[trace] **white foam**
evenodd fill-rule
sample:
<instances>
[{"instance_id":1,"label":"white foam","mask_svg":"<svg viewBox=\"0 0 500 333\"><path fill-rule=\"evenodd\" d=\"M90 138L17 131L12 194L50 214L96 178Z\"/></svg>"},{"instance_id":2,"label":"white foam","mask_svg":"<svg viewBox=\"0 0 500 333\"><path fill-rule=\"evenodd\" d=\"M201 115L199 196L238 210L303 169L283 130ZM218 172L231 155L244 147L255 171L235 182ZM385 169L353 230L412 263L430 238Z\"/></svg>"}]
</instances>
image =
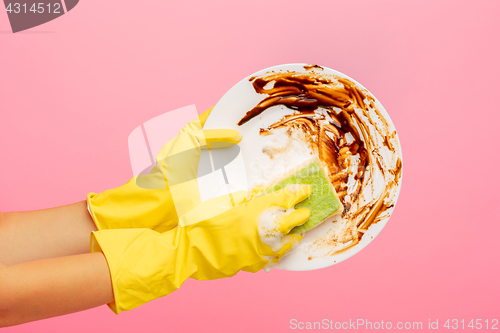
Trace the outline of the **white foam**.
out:
<instances>
[{"instance_id":1,"label":"white foam","mask_svg":"<svg viewBox=\"0 0 500 333\"><path fill-rule=\"evenodd\" d=\"M280 250L284 244L283 241L283 235L279 229L280 223L283 216L293 211L294 207L287 210L281 207L274 206L264 211L259 217L258 222L258 226L259 234L263 242L272 249L272 251L276 252Z\"/></svg>"},{"instance_id":2,"label":"white foam","mask_svg":"<svg viewBox=\"0 0 500 333\"><path fill-rule=\"evenodd\" d=\"M265 153L251 163L251 171L250 188L260 185L266 185L281 177L313 157L314 153L305 141L300 138L301 132L290 130L284 128L280 128L273 131L273 135L269 135L270 140L262 146L262 152Z\"/></svg>"},{"instance_id":3,"label":"white foam","mask_svg":"<svg viewBox=\"0 0 500 333\"><path fill-rule=\"evenodd\" d=\"M280 231L280 224L284 216L290 214L295 210L294 208L286 209L277 206L273 206L264 211L259 217L258 222L258 232L264 244L271 248L273 252L278 252L284 245L289 243L292 241L290 235L283 235ZM269 262L263 269L268 272L276 265L278 261L276 256L262 256Z\"/></svg>"}]
</instances>

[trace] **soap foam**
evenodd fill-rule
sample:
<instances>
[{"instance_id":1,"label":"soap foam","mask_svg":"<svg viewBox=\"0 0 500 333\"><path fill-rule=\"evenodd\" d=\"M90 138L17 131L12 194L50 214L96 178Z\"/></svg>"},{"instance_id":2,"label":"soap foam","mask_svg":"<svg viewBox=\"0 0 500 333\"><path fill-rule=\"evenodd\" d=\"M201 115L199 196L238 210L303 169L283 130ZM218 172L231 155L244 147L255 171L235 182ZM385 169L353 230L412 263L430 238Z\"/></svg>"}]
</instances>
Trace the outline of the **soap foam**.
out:
<instances>
[{"instance_id":1,"label":"soap foam","mask_svg":"<svg viewBox=\"0 0 500 333\"><path fill-rule=\"evenodd\" d=\"M280 222L283 216L287 214L292 212L295 208L291 208L287 210L281 207L274 206L269 208L262 213L259 217L258 222L258 226L259 234L264 243L268 246L275 252L279 251L283 245L282 239L283 235L279 230Z\"/></svg>"},{"instance_id":2,"label":"soap foam","mask_svg":"<svg viewBox=\"0 0 500 333\"><path fill-rule=\"evenodd\" d=\"M290 236L282 234L279 229L283 216L290 214L296 209L293 208L287 209L277 206L273 206L264 211L258 218L258 231L263 243L271 248L273 252L278 252L283 246L291 241ZM278 261L276 256L263 256L269 263L263 268L268 273Z\"/></svg>"},{"instance_id":3,"label":"soap foam","mask_svg":"<svg viewBox=\"0 0 500 333\"><path fill-rule=\"evenodd\" d=\"M250 188L260 185L266 185L271 183L277 179L288 173L295 168L303 164L308 160L315 156L313 151L304 140L300 138L301 132L290 129L281 128L276 130L269 136L271 140L264 144L262 148L264 155L255 160L251 165L252 171L252 177L250 180Z\"/></svg>"}]
</instances>

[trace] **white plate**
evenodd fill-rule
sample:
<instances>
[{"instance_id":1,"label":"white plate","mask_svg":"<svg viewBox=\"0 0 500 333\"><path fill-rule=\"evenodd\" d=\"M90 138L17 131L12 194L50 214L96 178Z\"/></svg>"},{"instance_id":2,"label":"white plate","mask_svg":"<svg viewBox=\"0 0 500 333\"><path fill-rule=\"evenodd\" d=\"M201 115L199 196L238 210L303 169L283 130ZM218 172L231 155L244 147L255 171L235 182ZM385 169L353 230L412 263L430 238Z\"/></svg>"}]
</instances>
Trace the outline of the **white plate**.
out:
<instances>
[{"instance_id":1,"label":"white plate","mask_svg":"<svg viewBox=\"0 0 500 333\"><path fill-rule=\"evenodd\" d=\"M280 72L285 71L290 71L308 73L304 68L305 64L285 64L264 69L255 73L240 81L227 92L217 103L207 120L204 129L231 128L242 132L243 139L239 145L241 153L230 165L225 167L226 176L231 186L231 191L243 189L248 190L251 185L252 173L255 172L251 166L253 161L261 158L263 154L262 149L263 144L269 141L269 137L259 135L259 129L267 127L293 111L284 107L274 107L272 112L267 111L241 126L236 125L244 114L260 102L265 96L256 93L249 79L250 77L262 75L270 71ZM324 236L333 226L332 217L322 224L306 233L300 245L292 250L276 267L281 269L298 271L324 268L340 262L352 256L368 245L379 233L386 224L390 216L371 226L358 244L343 252L331 255L323 255L328 252L311 252L310 245L318 238ZM361 88L367 90L351 78L335 70L324 67L322 73L336 75L350 80ZM393 128L395 128L388 114L377 99L375 104L382 115ZM395 195L394 206L399 195L402 178L402 173ZM399 151L399 155L402 162L402 157L399 141L396 135ZM387 211L392 214L393 207Z\"/></svg>"}]
</instances>

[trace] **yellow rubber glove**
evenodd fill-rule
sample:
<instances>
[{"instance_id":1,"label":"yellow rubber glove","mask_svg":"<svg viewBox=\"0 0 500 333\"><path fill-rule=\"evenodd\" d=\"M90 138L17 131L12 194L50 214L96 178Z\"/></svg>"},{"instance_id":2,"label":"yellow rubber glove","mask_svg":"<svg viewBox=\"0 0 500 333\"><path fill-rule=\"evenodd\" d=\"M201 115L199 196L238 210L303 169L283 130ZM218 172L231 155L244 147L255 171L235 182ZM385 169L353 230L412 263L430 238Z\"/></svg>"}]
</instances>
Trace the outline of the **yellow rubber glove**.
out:
<instances>
[{"instance_id":1,"label":"yellow rubber glove","mask_svg":"<svg viewBox=\"0 0 500 333\"><path fill-rule=\"evenodd\" d=\"M283 189L269 194L246 199L246 190L204 202L182 217L177 228L164 233L159 233L149 229L125 229L105 230L94 232L91 237L91 252L102 251L107 261L110 270L115 302L107 304L116 314L132 309L154 299L164 296L176 290L189 278L200 280L209 280L230 277L240 271L257 272L270 263L276 262L290 250L293 244L298 243L303 237L299 234L286 235L293 227L305 223L310 215L310 211L304 207L290 212L284 212L306 198L311 194L311 187L307 185L291 185ZM231 208L231 201L238 205Z\"/></svg>"},{"instance_id":2,"label":"yellow rubber glove","mask_svg":"<svg viewBox=\"0 0 500 333\"><path fill-rule=\"evenodd\" d=\"M162 233L175 227L178 221L178 215L182 215L200 203L196 179L200 150L207 147L214 148L236 144L241 140L241 134L234 130L201 130L212 108L210 108L185 126L176 137L163 146L156 158L156 164L149 174L135 177L129 180L125 185L99 193L88 193L87 202L92 216L98 230L129 228L149 228ZM169 183L178 183L178 186L169 186Z\"/></svg>"}]
</instances>

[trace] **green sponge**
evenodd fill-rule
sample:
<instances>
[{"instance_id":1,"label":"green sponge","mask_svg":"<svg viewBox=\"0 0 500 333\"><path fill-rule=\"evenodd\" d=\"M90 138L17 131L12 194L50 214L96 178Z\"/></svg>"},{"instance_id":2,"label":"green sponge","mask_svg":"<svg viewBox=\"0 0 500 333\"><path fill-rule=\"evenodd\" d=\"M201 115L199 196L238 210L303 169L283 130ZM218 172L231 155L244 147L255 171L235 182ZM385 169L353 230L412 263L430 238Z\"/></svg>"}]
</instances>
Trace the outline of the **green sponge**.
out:
<instances>
[{"instance_id":1,"label":"green sponge","mask_svg":"<svg viewBox=\"0 0 500 333\"><path fill-rule=\"evenodd\" d=\"M315 227L321 223L327 218L342 211L343 207L334 188L326 176L317 158L308 161L292 171L284 178L275 181L266 192L266 194L279 190L291 184L303 184L312 186L312 194L306 199L294 206L297 209L303 207L308 208L311 212L309 220L303 224L292 229L289 233L302 233Z\"/></svg>"}]
</instances>

